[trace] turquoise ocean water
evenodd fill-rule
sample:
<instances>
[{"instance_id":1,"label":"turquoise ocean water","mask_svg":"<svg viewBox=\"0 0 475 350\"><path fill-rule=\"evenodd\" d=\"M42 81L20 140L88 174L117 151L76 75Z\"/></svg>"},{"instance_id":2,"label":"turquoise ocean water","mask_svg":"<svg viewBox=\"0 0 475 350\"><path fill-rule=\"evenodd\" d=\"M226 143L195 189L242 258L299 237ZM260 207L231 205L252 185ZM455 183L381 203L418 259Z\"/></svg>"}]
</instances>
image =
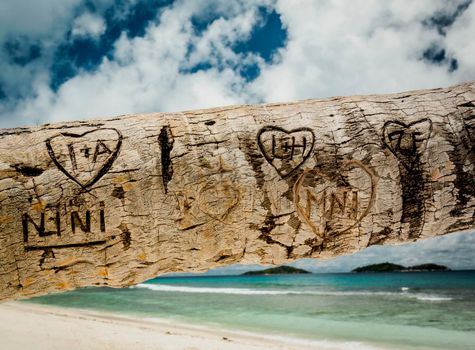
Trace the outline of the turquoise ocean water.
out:
<instances>
[{"instance_id":1,"label":"turquoise ocean water","mask_svg":"<svg viewBox=\"0 0 475 350\"><path fill-rule=\"evenodd\" d=\"M319 274L297 275L168 277L157 278L134 287L124 289L92 288L35 298L27 302L85 309L92 309L150 318L167 318L190 323L262 333L267 335L291 337L315 341L339 342L342 348L358 348L362 349L371 348L371 344L397 349L475 349L475 271L458 271L452 272L387 273L377 274Z\"/></svg>"}]
</instances>

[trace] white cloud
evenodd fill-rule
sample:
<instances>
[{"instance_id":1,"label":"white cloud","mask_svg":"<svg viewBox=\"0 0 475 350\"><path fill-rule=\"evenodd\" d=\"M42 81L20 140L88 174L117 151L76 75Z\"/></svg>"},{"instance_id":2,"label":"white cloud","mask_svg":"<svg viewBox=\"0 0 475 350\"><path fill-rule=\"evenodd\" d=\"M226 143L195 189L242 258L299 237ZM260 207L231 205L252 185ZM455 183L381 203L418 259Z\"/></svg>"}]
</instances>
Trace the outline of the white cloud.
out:
<instances>
[{"instance_id":1,"label":"white cloud","mask_svg":"<svg viewBox=\"0 0 475 350\"><path fill-rule=\"evenodd\" d=\"M273 62L267 64L255 54L239 55L232 50L232 43L249 37L254 26L259 22L258 6L269 6L273 0L231 2L215 0L206 3L182 0L167 8L160 17L160 21L151 23L143 38L129 38L124 34L116 43L112 61L106 60L93 72L83 72L67 82L55 93L48 88L48 71L33 70L29 73L35 89L33 96L16 104L14 108L0 107L1 125L7 126L36 123L38 116L48 116L42 122L150 111L174 111L239 103L268 102L337 95L391 92L410 89L444 86L475 78L475 45L471 39L475 24L475 5L471 6L448 30L444 37L434 28L422 23L436 13L453 11L455 5L441 0L397 1L358 0L352 1L318 1L302 0L295 2L275 0L276 8L288 32L287 45L276 54ZM447 54L457 58L459 69L451 73L446 65L435 65L421 59L423 51L435 43L446 48ZM72 34L98 36L105 30L104 21L97 16L86 13L75 19ZM197 34L189 21L194 16L209 17L211 7L221 17L211 23L204 33ZM238 69L245 62L255 62L261 67L261 75L253 82L246 82L240 75ZM65 17L75 3L71 0L54 10ZM211 65L210 69L193 73L188 70L201 61ZM8 70L12 76L29 72L29 67L21 70L17 68ZM54 24L41 15L39 22L48 28ZM13 114L15 119L5 119Z\"/></svg>"},{"instance_id":2,"label":"white cloud","mask_svg":"<svg viewBox=\"0 0 475 350\"><path fill-rule=\"evenodd\" d=\"M248 100L248 94L243 87L245 82L237 70L231 69L243 60L251 58L235 54L229 46L239 39L248 37L254 25L258 20L258 3L238 7L234 4L226 6L227 2L219 2L220 9L223 13L232 14L228 19L220 18L213 22L202 35L197 34L191 25L190 18L197 13L197 3L192 1L181 1L167 9L161 14L159 24L152 23L147 29L144 37L129 38L124 33L115 44L113 60L105 59L95 72L83 72L63 84L56 93L51 92L45 80L36 89L36 96L21 103L14 112L18 117L17 124L34 123L36 115L48 115L48 121L55 121L138 112L159 111L173 111L207 107L219 105L240 103ZM191 67L203 60L212 64L211 68L205 71L189 72ZM194 47L193 51L189 53L189 47ZM4 124L11 122L3 119Z\"/></svg>"},{"instance_id":3,"label":"white cloud","mask_svg":"<svg viewBox=\"0 0 475 350\"><path fill-rule=\"evenodd\" d=\"M459 67L459 75L468 79L475 79L475 40L472 39L475 32L475 4L472 4L461 16L459 20L455 22L452 28L447 34L446 40L448 51L455 56L460 64Z\"/></svg>"},{"instance_id":4,"label":"white cloud","mask_svg":"<svg viewBox=\"0 0 475 350\"><path fill-rule=\"evenodd\" d=\"M280 0L276 3L282 19L288 29L289 37L288 45L280 51L279 62L265 66L260 77L251 86L267 101L285 100L342 95L394 92L413 89L445 86L469 79L475 79L475 61L471 58L475 53L472 36L475 21L474 6L448 31L448 38L442 37L435 28L421 24L424 20L428 19L439 11L448 11L454 5L443 1L424 0L418 1L370 1L366 0L344 1L310 1L302 0L297 3ZM434 42L439 42L451 45L453 53L460 54L460 69L453 73L449 73L447 66L436 66L420 59L424 50Z\"/></svg>"},{"instance_id":5,"label":"white cloud","mask_svg":"<svg viewBox=\"0 0 475 350\"><path fill-rule=\"evenodd\" d=\"M41 1L23 0L1 0L0 5L0 88L7 94L16 98L29 95L33 86L39 88L48 82L49 69L54 53L52 48L56 47L63 37L73 16L74 10L82 0L45 0ZM19 116L22 112L25 104L33 103L31 101L16 100L7 105L5 101L0 101L0 126L14 126L40 118L42 123L48 121L42 116L36 116L31 119L23 119ZM6 49L8 43L16 48L16 55L27 57L32 45L36 45L39 50L40 56L25 65L19 65L13 62ZM38 93L34 88L32 93Z\"/></svg>"},{"instance_id":6,"label":"white cloud","mask_svg":"<svg viewBox=\"0 0 475 350\"><path fill-rule=\"evenodd\" d=\"M72 27L71 34L77 37L86 37L97 38L101 36L106 30L106 26L104 20L101 16L89 13L85 13L75 19Z\"/></svg>"},{"instance_id":7,"label":"white cloud","mask_svg":"<svg viewBox=\"0 0 475 350\"><path fill-rule=\"evenodd\" d=\"M56 33L62 34L66 25L71 19L73 15L73 9L80 4L81 0L44 0L40 1L30 0L2 0L0 3L0 41L7 34L11 33L20 34L38 37L45 36L50 36Z\"/></svg>"}]
</instances>

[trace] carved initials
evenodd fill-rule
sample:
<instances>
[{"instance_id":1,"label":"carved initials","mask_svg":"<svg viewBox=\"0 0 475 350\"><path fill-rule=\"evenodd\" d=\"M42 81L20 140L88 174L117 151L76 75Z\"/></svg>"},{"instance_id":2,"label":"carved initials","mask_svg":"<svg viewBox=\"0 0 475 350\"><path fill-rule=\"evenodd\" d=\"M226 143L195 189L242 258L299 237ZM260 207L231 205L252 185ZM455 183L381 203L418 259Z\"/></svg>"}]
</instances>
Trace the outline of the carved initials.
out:
<instances>
[{"instance_id":1,"label":"carved initials","mask_svg":"<svg viewBox=\"0 0 475 350\"><path fill-rule=\"evenodd\" d=\"M313 131L305 127L295 129L288 131L282 128L274 126L264 126L259 132L257 136L258 145L265 158L276 170L283 179L288 176L303 164L310 156L314 146L315 138Z\"/></svg>"},{"instance_id":2,"label":"carved initials","mask_svg":"<svg viewBox=\"0 0 475 350\"><path fill-rule=\"evenodd\" d=\"M358 160L347 161L341 166L340 174L345 177L346 184L342 185L334 176L322 173L316 169L306 170L298 179L294 186L293 191L295 208L300 217L312 230L318 237L324 238L327 233L341 234L354 228L369 212L373 204L375 192L376 181L373 172Z\"/></svg>"},{"instance_id":3,"label":"carved initials","mask_svg":"<svg viewBox=\"0 0 475 350\"><path fill-rule=\"evenodd\" d=\"M307 189L306 194L306 203L305 210L309 218L312 210L312 202L320 209L322 217L329 221L336 218L340 217L355 220L357 220L358 210L359 210L358 203L358 191L343 190L339 193L333 192L328 193L325 189L322 194L322 195L318 197L313 194L313 192Z\"/></svg>"},{"instance_id":4,"label":"carved initials","mask_svg":"<svg viewBox=\"0 0 475 350\"><path fill-rule=\"evenodd\" d=\"M122 135L118 130L111 128L102 128L88 131L80 134L65 132L50 138L45 141L48 152L53 162L66 176L84 189L92 186L107 173L118 156L122 143Z\"/></svg>"},{"instance_id":5,"label":"carved initials","mask_svg":"<svg viewBox=\"0 0 475 350\"><path fill-rule=\"evenodd\" d=\"M40 213L39 219L34 219L29 213L23 213L22 218L23 238L24 242L28 242L30 237L30 227L32 226L38 237L46 237L54 235L61 236L61 229L62 225L61 214L59 208L54 208L56 209L48 211L44 210ZM92 230L91 220L92 216L90 210L86 210L82 219L80 213L77 209L70 212L70 228L73 234L76 233L78 228L85 233L90 233ZM100 232L106 232L105 213L105 204L101 201L99 204L99 228ZM49 228L48 222L54 221L54 229Z\"/></svg>"},{"instance_id":6,"label":"carved initials","mask_svg":"<svg viewBox=\"0 0 475 350\"><path fill-rule=\"evenodd\" d=\"M40 214L40 222L38 225L35 221L28 213L24 213L22 217L23 237L24 242L28 242L29 224L32 224L36 231L39 237L45 237L50 236L55 234L60 237L61 233L61 224L60 220L59 211L56 211L55 217L56 231L47 231L45 223L45 213L43 210Z\"/></svg>"}]
</instances>

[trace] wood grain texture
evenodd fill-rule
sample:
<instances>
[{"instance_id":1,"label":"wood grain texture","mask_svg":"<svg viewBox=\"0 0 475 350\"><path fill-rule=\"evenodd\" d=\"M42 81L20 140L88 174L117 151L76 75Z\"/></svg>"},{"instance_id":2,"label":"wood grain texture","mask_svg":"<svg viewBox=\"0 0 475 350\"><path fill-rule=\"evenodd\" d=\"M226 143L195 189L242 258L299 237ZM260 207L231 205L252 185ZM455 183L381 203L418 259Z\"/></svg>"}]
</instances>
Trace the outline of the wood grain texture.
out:
<instances>
[{"instance_id":1,"label":"wood grain texture","mask_svg":"<svg viewBox=\"0 0 475 350\"><path fill-rule=\"evenodd\" d=\"M236 263L282 263L305 257L326 258L352 253L375 244L398 244L473 228L475 224L475 81L449 88L408 92L393 95L344 97L279 104L228 107L178 113L162 113L0 130L0 300L14 299L85 286L127 286L170 271L202 271L212 267Z\"/></svg>"}]
</instances>

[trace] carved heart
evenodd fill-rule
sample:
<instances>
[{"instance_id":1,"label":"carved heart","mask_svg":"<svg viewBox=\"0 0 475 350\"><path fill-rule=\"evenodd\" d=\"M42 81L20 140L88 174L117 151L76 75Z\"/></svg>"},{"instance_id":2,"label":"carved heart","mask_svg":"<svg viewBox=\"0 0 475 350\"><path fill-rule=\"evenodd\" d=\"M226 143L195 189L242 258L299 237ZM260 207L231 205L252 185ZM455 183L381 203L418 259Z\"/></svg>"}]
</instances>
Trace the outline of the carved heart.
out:
<instances>
[{"instance_id":1,"label":"carved heart","mask_svg":"<svg viewBox=\"0 0 475 350\"><path fill-rule=\"evenodd\" d=\"M430 138L432 130L432 124L431 120L427 118L408 124L398 121L390 121L386 122L383 128L383 140L385 144L390 150L401 162L406 168L412 168L416 162L415 161L416 158L425 151L428 139Z\"/></svg>"},{"instance_id":2,"label":"carved heart","mask_svg":"<svg viewBox=\"0 0 475 350\"><path fill-rule=\"evenodd\" d=\"M229 181L222 181L218 183L207 183L201 190L198 197L198 206L201 211L213 219L220 221L224 220L230 212L238 203L240 199L239 192Z\"/></svg>"},{"instance_id":3,"label":"carved heart","mask_svg":"<svg viewBox=\"0 0 475 350\"><path fill-rule=\"evenodd\" d=\"M69 178L83 188L90 187L108 172L119 153L122 142L122 135L118 130L111 128L105 128L88 131L80 134L65 132L52 137L45 141L48 152L55 165Z\"/></svg>"},{"instance_id":4,"label":"carved heart","mask_svg":"<svg viewBox=\"0 0 475 350\"><path fill-rule=\"evenodd\" d=\"M283 179L289 175L306 161L306 159L310 156L314 146L315 138L314 134L312 130L304 127L295 129L288 131L282 128L273 126L266 126L260 130L257 136L257 141L260 149L265 158L276 170Z\"/></svg>"},{"instance_id":5,"label":"carved heart","mask_svg":"<svg viewBox=\"0 0 475 350\"><path fill-rule=\"evenodd\" d=\"M336 178L326 175L315 169L307 170L299 177L294 186L294 204L297 212L302 220L309 225L313 232L320 238L324 238L326 234L341 234L355 227L369 213L374 201L376 181L375 176L368 168L358 161L351 161L345 162Z\"/></svg>"}]
</instances>

